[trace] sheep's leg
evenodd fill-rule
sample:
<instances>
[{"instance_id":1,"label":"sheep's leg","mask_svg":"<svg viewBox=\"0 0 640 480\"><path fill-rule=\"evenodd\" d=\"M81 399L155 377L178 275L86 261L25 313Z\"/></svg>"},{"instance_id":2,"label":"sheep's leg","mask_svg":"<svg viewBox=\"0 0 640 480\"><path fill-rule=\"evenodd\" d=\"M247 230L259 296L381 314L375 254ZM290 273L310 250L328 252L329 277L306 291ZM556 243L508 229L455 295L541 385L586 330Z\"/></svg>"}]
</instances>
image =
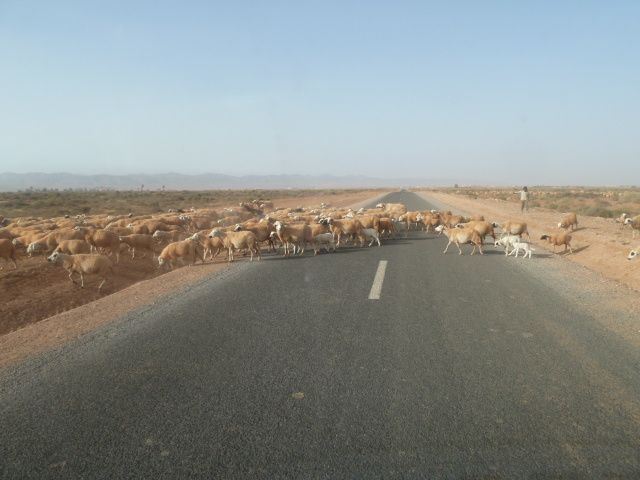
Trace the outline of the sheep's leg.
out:
<instances>
[{"instance_id":1,"label":"sheep's leg","mask_svg":"<svg viewBox=\"0 0 640 480\"><path fill-rule=\"evenodd\" d=\"M459 255L463 255L463 253L459 243L460 242L456 240L455 243L459 251Z\"/></svg>"},{"instance_id":2,"label":"sheep's leg","mask_svg":"<svg viewBox=\"0 0 640 480\"><path fill-rule=\"evenodd\" d=\"M103 279L99 286L98 287L98 291L101 291L102 286L103 286L106 281L106 278L103 278Z\"/></svg>"},{"instance_id":3,"label":"sheep's leg","mask_svg":"<svg viewBox=\"0 0 640 480\"><path fill-rule=\"evenodd\" d=\"M375 241L376 240L379 247L381 246L380 238L379 237L375 237Z\"/></svg>"},{"instance_id":4,"label":"sheep's leg","mask_svg":"<svg viewBox=\"0 0 640 480\"><path fill-rule=\"evenodd\" d=\"M84 277L82 272L79 272L81 281L81 288L84 288Z\"/></svg>"},{"instance_id":5,"label":"sheep's leg","mask_svg":"<svg viewBox=\"0 0 640 480\"><path fill-rule=\"evenodd\" d=\"M259 246L256 246L256 251L258 258L258 260L261 260L261 250Z\"/></svg>"},{"instance_id":6,"label":"sheep's leg","mask_svg":"<svg viewBox=\"0 0 640 480\"><path fill-rule=\"evenodd\" d=\"M451 243L452 243L452 239L451 241L450 239L446 246L445 251L444 249L443 254L446 254Z\"/></svg>"},{"instance_id":7,"label":"sheep's leg","mask_svg":"<svg viewBox=\"0 0 640 480\"><path fill-rule=\"evenodd\" d=\"M482 243L478 245L478 248L481 255L484 255L484 253L482 249Z\"/></svg>"},{"instance_id":8,"label":"sheep's leg","mask_svg":"<svg viewBox=\"0 0 640 480\"><path fill-rule=\"evenodd\" d=\"M131 248L132 253L132 257L130 258L134 259L135 257L135 247Z\"/></svg>"},{"instance_id":9,"label":"sheep's leg","mask_svg":"<svg viewBox=\"0 0 640 480\"><path fill-rule=\"evenodd\" d=\"M77 283L73 277L73 273L74 273L73 271L69 271L69 273L68 277L72 282L73 284L77 284Z\"/></svg>"}]
</instances>

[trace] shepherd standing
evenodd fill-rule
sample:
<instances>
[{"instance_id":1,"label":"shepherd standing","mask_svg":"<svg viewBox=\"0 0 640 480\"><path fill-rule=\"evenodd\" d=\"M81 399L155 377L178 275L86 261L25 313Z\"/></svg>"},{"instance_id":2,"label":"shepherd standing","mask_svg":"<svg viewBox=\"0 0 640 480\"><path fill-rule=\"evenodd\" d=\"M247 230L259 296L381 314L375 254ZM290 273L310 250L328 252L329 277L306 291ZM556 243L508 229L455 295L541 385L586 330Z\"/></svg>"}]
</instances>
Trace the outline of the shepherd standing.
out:
<instances>
[{"instance_id":1,"label":"shepherd standing","mask_svg":"<svg viewBox=\"0 0 640 480\"><path fill-rule=\"evenodd\" d=\"M529 196L528 187L524 186L520 192L516 192L520 194L521 208L521 212L525 212L526 210L528 213L529 205Z\"/></svg>"}]
</instances>

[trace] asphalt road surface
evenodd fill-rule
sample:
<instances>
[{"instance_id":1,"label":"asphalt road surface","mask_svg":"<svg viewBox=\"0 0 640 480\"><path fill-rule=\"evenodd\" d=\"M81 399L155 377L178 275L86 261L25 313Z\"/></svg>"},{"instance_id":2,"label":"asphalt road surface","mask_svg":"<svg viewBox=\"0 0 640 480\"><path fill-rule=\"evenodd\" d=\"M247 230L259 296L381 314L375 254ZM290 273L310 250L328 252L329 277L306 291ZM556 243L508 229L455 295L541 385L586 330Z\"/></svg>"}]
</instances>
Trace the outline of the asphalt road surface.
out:
<instances>
[{"instance_id":1,"label":"asphalt road surface","mask_svg":"<svg viewBox=\"0 0 640 480\"><path fill-rule=\"evenodd\" d=\"M335 253L299 258L266 257L262 262L242 263L222 278L214 277L57 350L0 371L0 478L530 478L640 477L640 381L638 352L563 299L549 286L513 266L514 260L488 246L485 256L459 256L455 248L443 256L444 238L417 232L377 248L346 248ZM386 201L404 203L412 210L431 207L414 193L390 193ZM379 278L379 299L370 299L375 278ZM381 261L386 261L386 270L377 274Z\"/></svg>"}]
</instances>

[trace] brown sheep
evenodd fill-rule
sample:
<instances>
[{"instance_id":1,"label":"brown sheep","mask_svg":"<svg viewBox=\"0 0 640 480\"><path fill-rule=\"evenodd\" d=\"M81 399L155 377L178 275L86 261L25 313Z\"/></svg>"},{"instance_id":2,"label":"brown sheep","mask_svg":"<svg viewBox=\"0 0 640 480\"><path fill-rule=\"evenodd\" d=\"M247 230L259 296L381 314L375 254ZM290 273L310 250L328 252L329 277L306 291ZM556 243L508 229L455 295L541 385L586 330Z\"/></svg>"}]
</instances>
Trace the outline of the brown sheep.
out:
<instances>
[{"instance_id":1,"label":"brown sheep","mask_svg":"<svg viewBox=\"0 0 640 480\"><path fill-rule=\"evenodd\" d=\"M468 226L474 229L480 236L484 245L485 236L491 235L495 243L496 239L493 224L489 222L485 221L471 221L464 224L459 224L456 226Z\"/></svg>"},{"instance_id":2,"label":"brown sheep","mask_svg":"<svg viewBox=\"0 0 640 480\"><path fill-rule=\"evenodd\" d=\"M502 228L503 232L503 235L516 235L521 237L525 233L530 240L530 236L525 222L509 220L501 225L493 224L494 227L498 226Z\"/></svg>"},{"instance_id":3,"label":"brown sheep","mask_svg":"<svg viewBox=\"0 0 640 480\"><path fill-rule=\"evenodd\" d=\"M0 239L0 258L3 258L7 264L11 260L14 266L14 269L17 269L16 256L16 250L11 240L7 239ZM0 269L4 269L3 265Z\"/></svg>"},{"instance_id":4,"label":"brown sheep","mask_svg":"<svg viewBox=\"0 0 640 480\"><path fill-rule=\"evenodd\" d=\"M104 255L96 254L85 254L69 255L58 252L55 252L46 259L51 263L62 265L69 273L69 279L75 284L77 284L73 277L73 273L78 273L81 281L80 286L84 289L84 274L95 274L102 278L102 281L97 288L99 292L107 279L107 277L113 273L113 265L110 259Z\"/></svg>"},{"instance_id":5,"label":"brown sheep","mask_svg":"<svg viewBox=\"0 0 640 480\"><path fill-rule=\"evenodd\" d=\"M339 247L342 238L346 236L355 238L361 235L362 226L359 220L355 219L351 220L336 220L331 217L325 219L336 239L337 239L336 246Z\"/></svg>"},{"instance_id":6,"label":"brown sheep","mask_svg":"<svg viewBox=\"0 0 640 480\"><path fill-rule=\"evenodd\" d=\"M155 260L155 244L154 240L152 236L147 234L130 234L132 235L119 236L119 241L124 244L128 246L132 253L132 259L135 259L136 250L143 250L150 251L152 255L152 259Z\"/></svg>"},{"instance_id":7,"label":"brown sheep","mask_svg":"<svg viewBox=\"0 0 640 480\"><path fill-rule=\"evenodd\" d=\"M89 243L84 240L71 239L73 240L62 240L55 249L54 252L59 252L61 253L74 255L77 254L87 254L91 252L91 247Z\"/></svg>"},{"instance_id":8,"label":"brown sheep","mask_svg":"<svg viewBox=\"0 0 640 480\"><path fill-rule=\"evenodd\" d=\"M118 235L111 231L91 228L76 227L76 230L82 232L87 242L92 246L92 250L104 249L108 251L116 257L116 263L119 263L120 245L119 235Z\"/></svg>"},{"instance_id":9,"label":"brown sheep","mask_svg":"<svg viewBox=\"0 0 640 480\"><path fill-rule=\"evenodd\" d=\"M481 255L483 255L482 246L482 240L478 232L471 227L457 228L450 228L445 225L441 225L435 229L445 233L449 240L443 253L446 254L451 243L455 243L459 250L459 254L462 255L463 253L460 247L460 243L473 243L473 249L470 255L474 255L477 247Z\"/></svg>"},{"instance_id":10,"label":"brown sheep","mask_svg":"<svg viewBox=\"0 0 640 480\"><path fill-rule=\"evenodd\" d=\"M574 253L571 246L571 242L572 236L567 232L558 232L560 233L549 235L546 234L541 236L540 240L547 240L553 247L554 254L556 250L556 246L564 245L564 252L566 252L568 247L570 253Z\"/></svg>"},{"instance_id":11,"label":"brown sheep","mask_svg":"<svg viewBox=\"0 0 640 480\"><path fill-rule=\"evenodd\" d=\"M152 236L154 240L158 243L171 242L176 242L184 239L184 233L177 230L165 231L159 230L154 232Z\"/></svg>"},{"instance_id":12,"label":"brown sheep","mask_svg":"<svg viewBox=\"0 0 640 480\"><path fill-rule=\"evenodd\" d=\"M162 251L158 257L159 268L163 268L167 264L172 270L175 266L174 261L178 260L182 261L185 260L189 261L191 265L195 264L197 257L197 241L190 238L185 240L169 243Z\"/></svg>"},{"instance_id":13,"label":"brown sheep","mask_svg":"<svg viewBox=\"0 0 640 480\"><path fill-rule=\"evenodd\" d=\"M568 213L564 215L558 225L558 228L569 229L573 230L578 227L578 222L576 213Z\"/></svg>"},{"instance_id":14,"label":"brown sheep","mask_svg":"<svg viewBox=\"0 0 640 480\"><path fill-rule=\"evenodd\" d=\"M250 231L241 231L237 232L231 231L226 232L219 228L214 228L209 235L210 239L216 237L221 238L228 251L228 261L232 262L234 258L233 254L235 250L244 249L249 249L251 256L251 261L253 261L254 252L258 254L258 259L261 259L261 255L255 234Z\"/></svg>"}]
</instances>

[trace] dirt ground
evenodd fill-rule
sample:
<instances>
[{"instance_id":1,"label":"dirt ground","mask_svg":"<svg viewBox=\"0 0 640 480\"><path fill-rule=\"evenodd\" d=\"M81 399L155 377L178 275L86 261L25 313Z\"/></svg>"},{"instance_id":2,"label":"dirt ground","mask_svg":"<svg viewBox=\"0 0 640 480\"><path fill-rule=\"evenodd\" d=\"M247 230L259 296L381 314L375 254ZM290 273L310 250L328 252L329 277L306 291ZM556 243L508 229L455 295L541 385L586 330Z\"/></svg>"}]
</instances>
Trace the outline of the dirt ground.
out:
<instances>
[{"instance_id":1,"label":"dirt ground","mask_svg":"<svg viewBox=\"0 0 640 480\"><path fill-rule=\"evenodd\" d=\"M163 296L192 284L210 275L228 268L226 260L220 256L213 261L164 273L160 272L149 257L132 260L124 252L114 278L105 284L101 294L97 290L97 280L89 277L85 280L85 288L81 289L70 282L65 271L61 268L47 263L43 257L22 260L17 271L10 266L0 271L0 367L13 363L35 352L42 351L68 341L111 321L129 311L150 303ZM281 201L274 200L276 207L314 206L324 202L334 206L351 206L356 209L362 203L383 194L378 190L353 193L285 199Z\"/></svg>"},{"instance_id":2,"label":"dirt ground","mask_svg":"<svg viewBox=\"0 0 640 480\"><path fill-rule=\"evenodd\" d=\"M640 245L640 237L632 238L632 230L628 227L623 228L613 220L599 217L578 216L579 227L572 235L573 254L557 253L569 260L601 274L605 277L619 282L635 290L640 291L640 260L627 261L627 255L631 249ZM487 220L500 223L508 219L521 219L527 222L532 241L538 250L551 251L552 247L544 241L539 240L542 234L556 232L562 214L556 211L542 208L531 208L528 213L521 214L519 204L497 199L472 199L467 196L428 191L424 193L430 197L461 210L475 214L483 214Z\"/></svg>"}]
</instances>

